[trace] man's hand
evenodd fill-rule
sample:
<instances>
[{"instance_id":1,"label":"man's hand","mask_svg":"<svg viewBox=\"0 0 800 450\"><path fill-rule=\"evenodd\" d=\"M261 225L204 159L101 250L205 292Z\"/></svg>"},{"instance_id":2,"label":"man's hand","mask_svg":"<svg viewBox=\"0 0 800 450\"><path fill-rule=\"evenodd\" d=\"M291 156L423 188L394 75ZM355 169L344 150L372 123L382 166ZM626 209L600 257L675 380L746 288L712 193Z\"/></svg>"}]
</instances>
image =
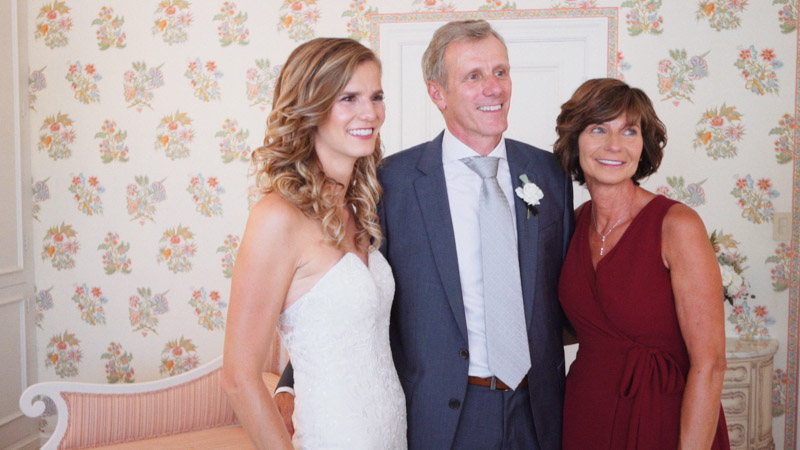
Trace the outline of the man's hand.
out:
<instances>
[{"instance_id":1,"label":"man's hand","mask_svg":"<svg viewBox=\"0 0 800 450\"><path fill-rule=\"evenodd\" d=\"M287 392L280 392L273 397L278 408L285 425L290 436L293 436L294 431L293 427L292 418L294 407L294 396Z\"/></svg>"}]
</instances>

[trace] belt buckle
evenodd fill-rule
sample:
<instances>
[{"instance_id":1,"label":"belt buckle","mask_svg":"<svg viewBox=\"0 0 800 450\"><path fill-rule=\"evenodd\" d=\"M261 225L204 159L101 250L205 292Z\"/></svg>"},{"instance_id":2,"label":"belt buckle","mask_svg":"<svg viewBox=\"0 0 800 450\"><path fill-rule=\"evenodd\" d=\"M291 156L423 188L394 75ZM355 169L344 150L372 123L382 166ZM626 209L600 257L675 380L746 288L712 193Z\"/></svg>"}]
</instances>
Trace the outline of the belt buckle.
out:
<instances>
[{"instance_id":1,"label":"belt buckle","mask_svg":"<svg viewBox=\"0 0 800 450\"><path fill-rule=\"evenodd\" d=\"M494 391L498 390L496 385L497 381L497 377L495 376L491 376L490 386L490 390L493 391Z\"/></svg>"}]
</instances>

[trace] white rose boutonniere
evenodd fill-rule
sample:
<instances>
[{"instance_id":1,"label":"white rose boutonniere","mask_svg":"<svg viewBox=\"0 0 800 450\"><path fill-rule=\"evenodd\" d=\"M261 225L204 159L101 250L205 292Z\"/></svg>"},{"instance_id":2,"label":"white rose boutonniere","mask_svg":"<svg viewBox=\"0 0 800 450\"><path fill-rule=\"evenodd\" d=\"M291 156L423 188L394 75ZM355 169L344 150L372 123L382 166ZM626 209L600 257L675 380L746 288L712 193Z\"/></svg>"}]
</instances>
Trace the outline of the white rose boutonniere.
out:
<instances>
[{"instance_id":1,"label":"white rose boutonniere","mask_svg":"<svg viewBox=\"0 0 800 450\"><path fill-rule=\"evenodd\" d=\"M523 184L515 189L516 195L522 199L527 204L527 218L530 218L531 212L532 210L536 214L535 206L539 205L544 195L539 187L528 179L527 175L524 174L519 177Z\"/></svg>"}]
</instances>

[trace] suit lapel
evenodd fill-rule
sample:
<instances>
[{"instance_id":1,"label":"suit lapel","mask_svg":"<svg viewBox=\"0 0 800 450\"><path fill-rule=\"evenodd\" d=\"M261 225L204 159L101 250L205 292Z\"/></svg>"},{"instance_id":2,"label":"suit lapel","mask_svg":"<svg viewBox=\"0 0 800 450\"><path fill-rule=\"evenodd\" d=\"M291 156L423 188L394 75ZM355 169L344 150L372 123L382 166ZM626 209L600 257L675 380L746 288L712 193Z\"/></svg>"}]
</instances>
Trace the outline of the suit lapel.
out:
<instances>
[{"instance_id":1,"label":"suit lapel","mask_svg":"<svg viewBox=\"0 0 800 450\"><path fill-rule=\"evenodd\" d=\"M467 340L466 321L461 288L454 234L442 161L442 133L428 144L419 161L417 168L425 174L414 182L415 191L422 214L426 232L431 246L437 270L455 319L464 339Z\"/></svg>"},{"instance_id":2,"label":"suit lapel","mask_svg":"<svg viewBox=\"0 0 800 450\"><path fill-rule=\"evenodd\" d=\"M519 262L523 296L524 307L526 314L526 324L529 329L531 324L537 272L538 232L539 219L537 214L531 213L529 218L527 204L514 194L514 206L516 217ZM537 183L535 167L532 160L524 154L524 150L511 141L506 139L506 147L512 185L514 189L522 184L519 176L526 174L530 182Z\"/></svg>"}]
</instances>

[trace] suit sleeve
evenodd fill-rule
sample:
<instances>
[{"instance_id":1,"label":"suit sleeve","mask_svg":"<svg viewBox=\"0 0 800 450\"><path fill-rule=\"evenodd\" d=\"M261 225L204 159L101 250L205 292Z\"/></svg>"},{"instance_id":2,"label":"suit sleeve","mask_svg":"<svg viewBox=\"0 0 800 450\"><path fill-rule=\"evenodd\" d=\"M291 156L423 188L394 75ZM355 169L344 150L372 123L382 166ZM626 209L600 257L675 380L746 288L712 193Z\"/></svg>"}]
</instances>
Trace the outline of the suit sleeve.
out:
<instances>
[{"instance_id":1,"label":"suit sleeve","mask_svg":"<svg viewBox=\"0 0 800 450\"><path fill-rule=\"evenodd\" d=\"M283 371L279 381L276 386L276 390L283 387L294 388L293 367L290 360Z\"/></svg>"}]
</instances>

